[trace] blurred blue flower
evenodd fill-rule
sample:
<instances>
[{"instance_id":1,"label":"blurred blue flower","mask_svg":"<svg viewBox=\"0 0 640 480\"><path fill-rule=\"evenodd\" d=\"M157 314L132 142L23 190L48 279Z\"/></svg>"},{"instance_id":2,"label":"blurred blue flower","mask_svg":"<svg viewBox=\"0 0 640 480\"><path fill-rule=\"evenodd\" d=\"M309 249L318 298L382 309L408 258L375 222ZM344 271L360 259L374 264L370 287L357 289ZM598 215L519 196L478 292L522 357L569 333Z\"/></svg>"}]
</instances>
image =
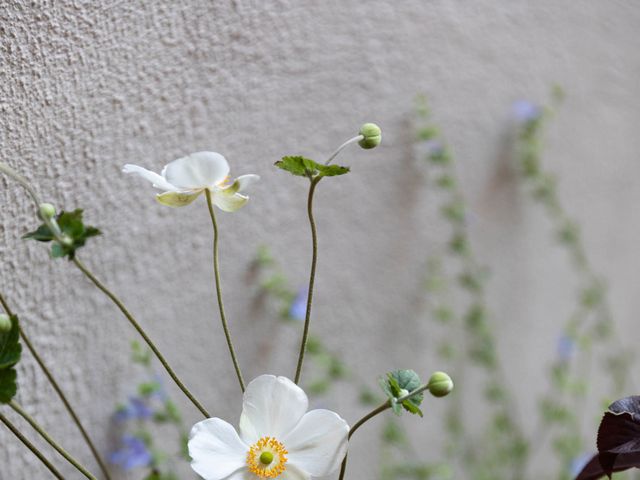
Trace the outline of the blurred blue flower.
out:
<instances>
[{"instance_id":1,"label":"blurred blue flower","mask_svg":"<svg viewBox=\"0 0 640 480\"><path fill-rule=\"evenodd\" d=\"M557 354L560 361L564 362L568 362L573 358L576 348L576 343L574 339L568 335L563 334L558 338L557 349Z\"/></svg>"},{"instance_id":2,"label":"blurred blue flower","mask_svg":"<svg viewBox=\"0 0 640 480\"><path fill-rule=\"evenodd\" d=\"M305 287L299 290L298 293L291 304L289 308L288 314L290 318L295 320L302 321L306 318L306 306L308 298L308 289Z\"/></svg>"},{"instance_id":3,"label":"blurred blue flower","mask_svg":"<svg viewBox=\"0 0 640 480\"><path fill-rule=\"evenodd\" d=\"M152 456L145 444L141 439L131 435L124 435L121 440L121 449L110 454L110 462L119 466L127 471L140 467L144 467L149 466L152 461Z\"/></svg>"},{"instance_id":4,"label":"blurred blue flower","mask_svg":"<svg viewBox=\"0 0 640 480\"><path fill-rule=\"evenodd\" d=\"M153 415L153 411L144 400L138 397L130 397L127 404L116 411L115 416L115 420L121 422L132 420L145 420L151 418Z\"/></svg>"},{"instance_id":5,"label":"blurred blue flower","mask_svg":"<svg viewBox=\"0 0 640 480\"><path fill-rule=\"evenodd\" d=\"M575 478L582 470L591 459L594 455L592 453L584 452L572 460L570 466L570 473L572 478Z\"/></svg>"},{"instance_id":6,"label":"blurred blue flower","mask_svg":"<svg viewBox=\"0 0 640 480\"><path fill-rule=\"evenodd\" d=\"M534 104L526 100L518 100L513 103L512 108L512 112L513 116L518 123L525 124L536 120L540 118L542 114L542 110L540 106Z\"/></svg>"}]
</instances>

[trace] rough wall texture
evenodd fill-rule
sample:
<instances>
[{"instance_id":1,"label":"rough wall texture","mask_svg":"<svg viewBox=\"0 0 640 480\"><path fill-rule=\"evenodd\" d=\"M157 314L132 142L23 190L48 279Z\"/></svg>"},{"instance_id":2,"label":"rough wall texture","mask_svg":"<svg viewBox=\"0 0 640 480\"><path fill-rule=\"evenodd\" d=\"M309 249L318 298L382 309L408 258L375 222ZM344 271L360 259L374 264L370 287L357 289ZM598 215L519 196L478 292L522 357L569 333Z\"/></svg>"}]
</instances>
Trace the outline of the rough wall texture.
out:
<instances>
[{"instance_id":1,"label":"rough wall texture","mask_svg":"<svg viewBox=\"0 0 640 480\"><path fill-rule=\"evenodd\" d=\"M384 127L384 146L368 153L354 148L345 155L354 173L322 186L316 200L321 246L314 331L370 384L388 367L408 365L434 370L432 347L418 301L424 258L445 238L419 163L412 154L410 121L415 93L426 92L460 163L460 171L477 219L472 234L484 262L492 264L491 303L504 334L500 349L517 358L508 373L510 383L520 385L523 412L536 407L530 393L543 381L539 359L552 356L557 325L572 308L573 279L561 252L553 248L546 220L524 200L511 175L501 176L500 152L510 103L521 97L544 101L553 82L562 84L569 96L550 133L547 162L562 177L561 196L580 221L597 269L610 278L614 312L623 325L632 326L640 304L637 273L640 269L638 201L640 99L640 9L634 1L372 1L292 1L138 2L65 0L45 2L6 0L0 6L0 148L2 159L24 173L47 199L64 208L84 207L91 222L102 226L105 235L82 252L87 263L118 292L146 326L189 385L222 418L238 416L237 391L217 319L209 264L211 231L203 201L178 211L156 205L148 185L119 173L122 163L133 162L155 169L187 152L210 149L224 153L236 174L254 172L263 176L248 207L236 215L221 215L223 276L227 303L241 362L249 379L266 371L292 376L296 335L253 304L258 286L247 282L247 271L258 244L269 244L295 286L305 282L309 258L308 228L304 216L305 186L271 167L282 154L326 155L365 121L376 121ZM115 403L130 391L129 342L134 335L117 312L69 263L49 260L45 247L20 241L19 235L34 224L32 206L21 189L2 178L0 182L0 287L17 310L104 450L110 444L109 415ZM73 451L90 462L79 437L27 354L21 368L21 402ZM0 429L1 479L47 478L47 473L5 430ZM376 466L364 437L353 445L351 478L370 478ZM325 402L353 422L361 413L350 390ZM437 458L430 415L413 433L429 458ZM630 344L639 340L636 328L627 330ZM270 356L255 346L278 345ZM198 415L184 403L189 423Z\"/></svg>"}]
</instances>

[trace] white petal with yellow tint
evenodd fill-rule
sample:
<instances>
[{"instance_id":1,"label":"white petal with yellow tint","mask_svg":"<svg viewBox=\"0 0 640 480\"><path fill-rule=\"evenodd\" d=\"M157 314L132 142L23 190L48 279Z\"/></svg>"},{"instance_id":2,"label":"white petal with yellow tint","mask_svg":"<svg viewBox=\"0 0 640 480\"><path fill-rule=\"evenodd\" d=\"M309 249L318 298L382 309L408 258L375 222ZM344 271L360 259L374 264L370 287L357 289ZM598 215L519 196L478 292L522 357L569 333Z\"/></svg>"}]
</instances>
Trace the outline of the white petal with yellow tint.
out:
<instances>
[{"instance_id":1,"label":"white petal with yellow tint","mask_svg":"<svg viewBox=\"0 0 640 480\"><path fill-rule=\"evenodd\" d=\"M286 447L289 453L288 457L289 463L314 476L325 476L338 469L347 451L349 427L345 420L335 413L328 410L319 409L307 412L291 432L286 435L281 441Z\"/></svg>"},{"instance_id":2,"label":"white petal with yellow tint","mask_svg":"<svg viewBox=\"0 0 640 480\"><path fill-rule=\"evenodd\" d=\"M212 198L213 204L222 210L228 212L234 212L244 206L248 201L250 197L236 193L230 193L224 190L219 190L212 193Z\"/></svg>"},{"instance_id":3,"label":"white petal with yellow tint","mask_svg":"<svg viewBox=\"0 0 640 480\"><path fill-rule=\"evenodd\" d=\"M173 207L180 207L188 205L194 201L202 192L202 190L192 192L179 192L171 191L156 195L156 200L161 204Z\"/></svg>"},{"instance_id":4,"label":"white petal with yellow tint","mask_svg":"<svg viewBox=\"0 0 640 480\"><path fill-rule=\"evenodd\" d=\"M308 398L302 389L286 377L277 377L273 375L261 375L248 384L243 399L243 408L240 420L240 436L247 444L253 444L260 438L266 436L274 437L281 442L285 435L293 429L306 412L308 405ZM285 448L290 448L285 443Z\"/></svg>"},{"instance_id":5,"label":"white petal with yellow tint","mask_svg":"<svg viewBox=\"0 0 640 480\"><path fill-rule=\"evenodd\" d=\"M259 175L253 174L248 174L246 175L242 175L236 178L234 183L238 182L238 192L242 192L246 190L248 186L254 183L260 179Z\"/></svg>"},{"instance_id":6,"label":"white petal with yellow tint","mask_svg":"<svg viewBox=\"0 0 640 480\"><path fill-rule=\"evenodd\" d=\"M225 180L229 173L229 166L224 156L214 152L197 152L173 161L168 164L163 171L163 175L169 183L183 190L211 187L221 184Z\"/></svg>"},{"instance_id":7,"label":"white petal with yellow tint","mask_svg":"<svg viewBox=\"0 0 640 480\"><path fill-rule=\"evenodd\" d=\"M192 459L191 466L196 473L206 480L222 480L246 467L246 455L248 447L239 437L234 428L226 422L218 418L210 418L195 424L190 433L188 445L189 454Z\"/></svg>"},{"instance_id":8,"label":"white petal with yellow tint","mask_svg":"<svg viewBox=\"0 0 640 480\"><path fill-rule=\"evenodd\" d=\"M126 164L122 170L125 173L133 173L151 182L154 187L167 191L175 191L179 190L175 186L171 184L162 176L156 173L139 166L131 164Z\"/></svg>"}]
</instances>

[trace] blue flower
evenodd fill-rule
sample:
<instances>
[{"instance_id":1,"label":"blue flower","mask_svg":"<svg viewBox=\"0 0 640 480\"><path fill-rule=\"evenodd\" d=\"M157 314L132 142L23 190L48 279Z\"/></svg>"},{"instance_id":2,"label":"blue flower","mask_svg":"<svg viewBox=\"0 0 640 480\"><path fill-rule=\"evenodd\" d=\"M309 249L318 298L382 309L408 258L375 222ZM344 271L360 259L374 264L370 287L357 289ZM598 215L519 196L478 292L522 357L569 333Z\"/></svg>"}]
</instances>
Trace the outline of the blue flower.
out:
<instances>
[{"instance_id":1,"label":"blue flower","mask_svg":"<svg viewBox=\"0 0 640 480\"><path fill-rule=\"evenodd\" d=\"M512 112L513 116L518 123L525 124L532 122L540 118L542 114L542 110L539 106L532 103L526 100L518 100L513 103L512 108Z\"/></svg>"},{"instance_id":2,"label":"blue flower","mask_svg":"<svg viewBox=\"0 0 640 480\"><path fill-rule=\"evenodd\" d=\"M568 335L564 334L558 338L557 349L557 354L560 361L565 362L570 361L573 357L575 353L576 347L576 343L574 339Z\"/></svg>"},{"instance_id":3,"label":"blue flower","mask_svg":"<svg viewBox=\"0 0 640 480\"><path fill-rule=\"evenodd\" d=\"M124 435L121 440L121 448L110 455L110 462L119 466L123 469L127 471L140 467L144 467L149 466L152 461L152 456L145 444L140 438L130 435Z\"/></svg>"},{"instance_id":4,"label":"blue flower","mask_svg":"<svg viewBox=\"0 0 640 480\"><path fill-rule=\"evenodd\" d=\"M301 288L291 304L289 308L288 315L291 319L302 321L306 318L306 306L308 298L308 290L305 286L305 288Z\"/></svg>"},{"instance_id":5,"label":"blue flower","mask_svg":"<svg viewBox=\"0 0 640 480\"><path fill-rule=\"evenodd\" d=\"M153 411L144 400L138 397L130 397L128 403L124 406L118 409L115 414L115 420L121 422L129 420L145 420L151 418L153 415Z\"/></svg>"},{"instance_id":6,"label":"blue flower","mask_svg":"<svg viewBox=\"0 0 640 480\"><path fill-rule=\"evenodd\" d=\"M582 470L591 459L593 455L585 452L576 457L571 461L570 468L570 473L572 478L575 478Z\"/></svg>"}]
</instances>

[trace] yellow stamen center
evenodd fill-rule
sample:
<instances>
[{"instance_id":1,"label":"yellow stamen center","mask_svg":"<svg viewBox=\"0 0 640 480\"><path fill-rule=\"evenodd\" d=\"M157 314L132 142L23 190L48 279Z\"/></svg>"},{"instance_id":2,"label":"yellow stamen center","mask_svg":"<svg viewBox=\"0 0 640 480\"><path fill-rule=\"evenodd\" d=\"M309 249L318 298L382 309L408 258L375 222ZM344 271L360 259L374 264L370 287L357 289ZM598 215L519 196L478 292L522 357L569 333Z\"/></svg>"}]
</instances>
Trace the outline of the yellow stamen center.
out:
<instances>
[{"instance_id":1,"label":"yellow stamen center","mask_svg":"<svg viewBox=\"0 0 640 480\"><path fill-rule=\"evenodd\" d=\"M261 478L276 478L284 472L288 453L283 444L271 437L261 437L255 444L251 446L247 454L247 465L250 472Z\"/></svg>"}]
</instances>

